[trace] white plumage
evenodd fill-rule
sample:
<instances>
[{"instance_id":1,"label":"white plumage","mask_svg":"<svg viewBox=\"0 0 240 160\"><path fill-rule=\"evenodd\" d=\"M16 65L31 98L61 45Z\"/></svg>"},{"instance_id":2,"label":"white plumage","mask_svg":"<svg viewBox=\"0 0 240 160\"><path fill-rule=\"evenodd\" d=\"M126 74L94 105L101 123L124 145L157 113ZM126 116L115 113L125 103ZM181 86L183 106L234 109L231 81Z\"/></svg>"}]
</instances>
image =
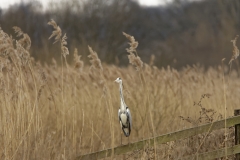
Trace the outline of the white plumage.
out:
<instances>
[{"instance_id":1,"label":"white plumage","mask_svg":"<svg viewBox=\"0 0 240 160\"><path fill-rule=\"evenodd\" d=\"M126 114L122 114L120 115L121 123L126 124L127 122L127 118Z\"/></svg>"}]
</instances>

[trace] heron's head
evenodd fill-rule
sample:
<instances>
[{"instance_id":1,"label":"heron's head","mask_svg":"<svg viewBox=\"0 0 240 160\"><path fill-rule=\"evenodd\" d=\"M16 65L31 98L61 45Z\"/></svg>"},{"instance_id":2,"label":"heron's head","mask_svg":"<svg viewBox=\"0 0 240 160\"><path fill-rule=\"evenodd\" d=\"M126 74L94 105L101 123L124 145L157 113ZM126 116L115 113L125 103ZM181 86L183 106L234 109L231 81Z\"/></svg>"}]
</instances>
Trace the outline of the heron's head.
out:
<instances>
[{"instance_id":1,"label":"heron's head","mask_svg":"<svg viewBox=\"0 0 240 160\"><path fill-rule=\"evenodd\" d=\"M122 80L119 76L115 81L115 82L120 83L122 82Z\"/></svg>"}]
</instances>

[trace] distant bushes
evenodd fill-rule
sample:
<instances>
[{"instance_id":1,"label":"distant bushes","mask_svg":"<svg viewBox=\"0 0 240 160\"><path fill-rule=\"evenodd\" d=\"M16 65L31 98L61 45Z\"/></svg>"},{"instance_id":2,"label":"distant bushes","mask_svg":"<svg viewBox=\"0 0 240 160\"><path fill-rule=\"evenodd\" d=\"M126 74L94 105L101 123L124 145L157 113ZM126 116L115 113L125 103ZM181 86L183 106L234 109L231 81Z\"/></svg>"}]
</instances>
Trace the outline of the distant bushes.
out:
<instances>
[{"instance_id":1,"label":"distant bushes","mask_svg":"<svg viewBox=\"0 0 240 160\"><path fill-rule=\"evenodd\" d=\"M98 52L100 58L103 62L112 64L118 61L120 65L127 65L128 62L125 49L127 45L125 39L122 35L122 31L128 33L134 36L139 43L138 53L144 62L149 62L152 54L155 55L155 65L159 67L169 65L179 68L188 64L200 63L207 66L212 65L218 65L223 57L230 59L232 47L230 40L240 33L240 2L236 0L210 0L192 3L185 1L184 3L176 0L164 8L163 7L145 8L140 7L136 2L125 0L118 1L118 0L107 1L97 0L90 0L84 3L75 1L71 2L65 2L52 5L51 9L42 13L41 4L36 2L14 6L5 11L1 9L0 16L0 26L8 33L13 34L12 26L19 26L23 31L29 35L32 41L32 45L31 52L36 59L45 62L51 62L52 56L58 60L60 51L47 40L51 32L51 28L46 23L51 19L56 20L68 38L68 44L70 55L68 59L70 63L73 59L74 48L77 48L84 61L87 59L88 50L87 46L90 45Z\"/></svg>"}]
</instances>

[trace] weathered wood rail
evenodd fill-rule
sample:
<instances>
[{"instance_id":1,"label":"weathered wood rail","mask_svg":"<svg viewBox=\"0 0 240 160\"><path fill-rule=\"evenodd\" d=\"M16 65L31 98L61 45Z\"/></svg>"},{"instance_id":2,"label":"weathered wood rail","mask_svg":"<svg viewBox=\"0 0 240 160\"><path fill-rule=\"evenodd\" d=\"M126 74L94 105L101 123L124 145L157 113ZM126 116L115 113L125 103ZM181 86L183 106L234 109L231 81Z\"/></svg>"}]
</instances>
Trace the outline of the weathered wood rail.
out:
<instances>
[{"instance_id":1,"label":"weathered wood rail","mask_svg":"<svg viewBox=\"0 0 240 160\"><path fill-rule=\"evenodd\" d=\"M195 135L213 131L213 130L217 130L225 127L225 120L221 120L212 123L199 126L167 134L143 140L125 145L120 146L88 154L84 155L79 155L76 159L76 160L80 160L99 159L109 157L114 153L114 155L119 155L136 150L142 149L147 145L148 147L156 145L178 140L193 136ZM226 127L236 126L235 127L235 146L234 146L227 148L227 155L231 155L236 154L236 160L240 160L240 138L239 140L240 134L240 126L240 116L237 116L226 119ZM214 151L184 157L181 158L184 159L196 159L200 160L211 159L217 158L225 156L225 149L219 149ZM233 115L239 115L240 110L235 110L235 114Z\"/></svg>"}]
</instances>

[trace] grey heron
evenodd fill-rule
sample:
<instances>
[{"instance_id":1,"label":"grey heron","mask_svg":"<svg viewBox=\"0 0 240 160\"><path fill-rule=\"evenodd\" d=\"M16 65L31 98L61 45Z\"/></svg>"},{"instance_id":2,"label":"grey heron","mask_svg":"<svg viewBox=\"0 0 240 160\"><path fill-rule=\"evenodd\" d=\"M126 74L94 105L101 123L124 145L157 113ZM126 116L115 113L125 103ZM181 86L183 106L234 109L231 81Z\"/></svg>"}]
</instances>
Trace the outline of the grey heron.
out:
<instances>
[{"instance_id":1,"label":"grey heron","mask_svg":"<svg viewBox=\"0 0 240 160\"><path fill-rule=\"evenodd\" d=\"M125 103L123 95L123 88L122 79L120 78L118 78L114 81L118 83L119 83L120 97L120 108L118 112L118 116L120 123L121 129L122 129L125 136L128 137L130 136L132 124L132 119L131 115L130 110L126 104Z\"/></svg>"}]
</instances>

